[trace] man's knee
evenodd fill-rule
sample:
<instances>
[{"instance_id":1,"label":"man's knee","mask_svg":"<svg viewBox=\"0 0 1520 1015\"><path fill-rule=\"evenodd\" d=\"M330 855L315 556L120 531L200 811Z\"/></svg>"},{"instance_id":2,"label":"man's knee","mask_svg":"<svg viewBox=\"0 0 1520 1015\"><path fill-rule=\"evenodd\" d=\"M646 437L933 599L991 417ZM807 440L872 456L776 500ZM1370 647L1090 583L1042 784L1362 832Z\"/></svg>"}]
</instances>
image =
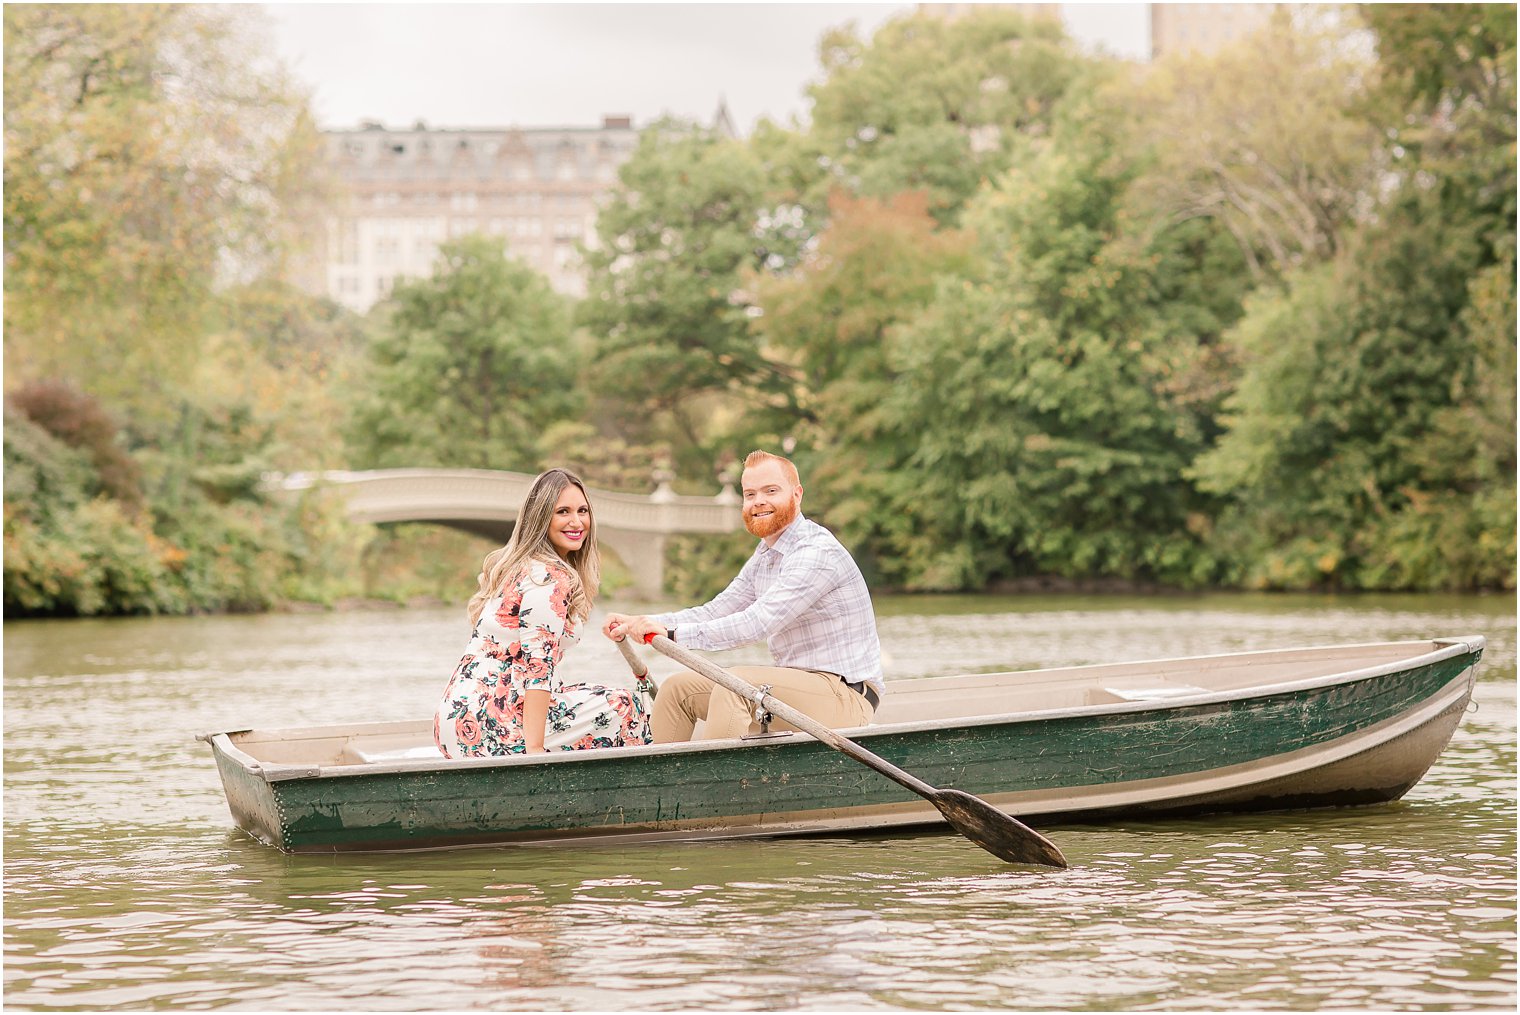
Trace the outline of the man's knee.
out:
<instances>
[{"instance_id":1,"label":"man's knee","mask_svg":"<svg viewBox=\"0 0 1520 1015\"><path fill-rule=\"evenodd\" d=\"M706 693L713 688L712 681L690 670L680 670L659 682L657 701L668 698L673 703L684 703L693 696Z\"/></svg>"}]
</instances>

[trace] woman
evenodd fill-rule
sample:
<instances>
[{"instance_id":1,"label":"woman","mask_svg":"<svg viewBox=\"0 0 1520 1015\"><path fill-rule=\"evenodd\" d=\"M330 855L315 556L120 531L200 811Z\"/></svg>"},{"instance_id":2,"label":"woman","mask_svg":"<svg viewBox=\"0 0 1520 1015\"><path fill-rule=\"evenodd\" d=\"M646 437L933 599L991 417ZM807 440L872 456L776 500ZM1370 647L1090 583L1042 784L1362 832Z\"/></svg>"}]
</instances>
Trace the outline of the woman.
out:
<instances>
[{"instance_id":1,"label":"woman","mask_svg":"<svg viewBox=\"0 0 1520 1015\"><path fill-rule=\"evenodd\" d=\"M599 556L592 513L582 481L564 469L552 469L538 476L526 496L508 544L486 556L476 593L468 604L473 635L435 713L434 734L440 750L448 758L480 757L641 744L650 742L648 718L638 697L626 688L562 683L557 670L567 645L577 640L577 627L588 618L599 583Z\"/></svg>"}]
</instances>

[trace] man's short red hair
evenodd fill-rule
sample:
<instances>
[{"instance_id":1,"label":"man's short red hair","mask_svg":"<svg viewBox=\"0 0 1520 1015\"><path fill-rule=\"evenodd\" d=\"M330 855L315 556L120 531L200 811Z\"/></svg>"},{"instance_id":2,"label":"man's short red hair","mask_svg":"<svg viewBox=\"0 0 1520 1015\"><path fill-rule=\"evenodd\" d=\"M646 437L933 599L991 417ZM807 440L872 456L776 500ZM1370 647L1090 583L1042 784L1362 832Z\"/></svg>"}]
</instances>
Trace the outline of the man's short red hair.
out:
<instances>
[{"instance_id":1,"label":"man's short red hair","mask_svg":"<svg viewBox=\"0 0 1520 1015\"><path fill-rule=\"evenodd\" d=\"M791 460L765 451L756 450L752 452L745 458L743 465L746 470L766 461L778 463L793 486L801 486L800 478L797 468Z\"/></svg>"}]
</instances>

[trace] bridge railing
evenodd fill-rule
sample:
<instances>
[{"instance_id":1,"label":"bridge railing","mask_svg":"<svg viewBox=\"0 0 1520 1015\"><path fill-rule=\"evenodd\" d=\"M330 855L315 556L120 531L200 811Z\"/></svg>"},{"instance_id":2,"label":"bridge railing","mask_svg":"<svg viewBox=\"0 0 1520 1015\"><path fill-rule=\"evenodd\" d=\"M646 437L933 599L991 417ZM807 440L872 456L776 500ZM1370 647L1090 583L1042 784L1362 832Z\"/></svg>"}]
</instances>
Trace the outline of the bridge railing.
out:
<instances>
[{"instance_id":1,"label":"bridge railing","mask_svg":"<svg viewBox=\"0 0 1520 1015\"><path fill-rule=\"evenodd\" d=\"M270 488L292 492L324 486L344 496L349 517L358 522L381 523L445 517L462 520L499 521L514 519L534 477L526 474L476 469L401 468L361 471L337 470L266 477ZM738 496L728 487L714 497L685 496L674 494L664 482L652 494L640 495L587 488L599 528L660 534L733 532L741 527Z\"/></svg>"}]
</instances>

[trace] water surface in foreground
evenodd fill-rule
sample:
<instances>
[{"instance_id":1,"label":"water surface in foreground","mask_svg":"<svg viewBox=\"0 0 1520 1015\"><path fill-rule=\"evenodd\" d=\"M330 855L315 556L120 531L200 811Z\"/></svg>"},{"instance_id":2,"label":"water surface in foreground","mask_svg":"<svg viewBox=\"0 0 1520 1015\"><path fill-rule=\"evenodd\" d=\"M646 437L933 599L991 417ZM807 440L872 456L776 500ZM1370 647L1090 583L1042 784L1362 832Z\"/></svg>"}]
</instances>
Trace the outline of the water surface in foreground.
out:
<instances>
[{"instance_id":1,"label":"water surface in foreground","mask_svg":"<svg viewBox=\"0 0 1520 1015\"><path fill-rule=\"evenodd\" d=\"M1490 640L1472 710L1437 765L1402 802L1374 808L1049 828L1074 865L1056 874L1010 869L953 834L603 847L540 847L338 857L285 856L232 829L208 749L192 738L202 730L410 718L428 714L464 640L459 611L17 623L5 627L5 1004L14 1008L471 1009L1513 1009L1515 1002L1515 598L1359 598L1212 596L1157 599L989 597L882 598L877 605L890 678L1477 632ZM620 657L594 636L569 658L574 669L622 678ZM727 663L760 659L751 649L722 656Z\"/></svg>"}]
</instances>

